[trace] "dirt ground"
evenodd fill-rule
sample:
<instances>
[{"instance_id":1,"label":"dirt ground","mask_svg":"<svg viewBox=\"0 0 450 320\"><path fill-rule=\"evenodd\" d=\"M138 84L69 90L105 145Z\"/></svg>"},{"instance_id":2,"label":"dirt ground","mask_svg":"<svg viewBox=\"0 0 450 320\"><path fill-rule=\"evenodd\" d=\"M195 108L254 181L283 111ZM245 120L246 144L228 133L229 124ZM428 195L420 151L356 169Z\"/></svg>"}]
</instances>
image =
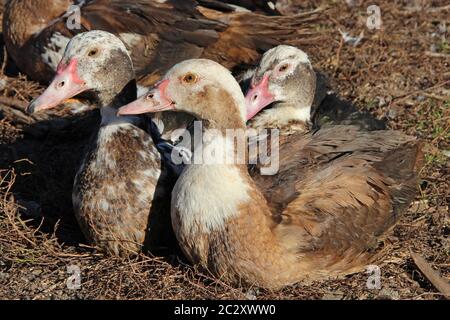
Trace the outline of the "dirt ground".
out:
<instances>
[{"instance_id":1,"label":"dirt ground","mask_svg":"<svg viewBox=\"0 0 450 320\"><path fill-rule=\"evenodd\" d=\"M5 57L0 76L0 299L419 299L444 299L442 295L418 269L411 256L410 250L418 253L448 281L450 274L449 254L450 106L450 49L448 36L450 11L447 1L391 1L289 1L300 3L295 10L300 10L328 6L314 29L323 36L323 40L304 48L312 58L315 66L325 71L334 81L336 91L359 107L368 109L378 118L387 118L390 127L419 137L426 142L426 165L421 173L420 194L384 243L386 254L381 267L381 289L367 289L368 274L351 275L344 279L310 283L302 283L274 292L253 288L233 288L190 266L180 257L172 254L159 259L143 255L130 260L107 257L86 245L73 216L70 193L73 179L89 130L98 118L98 114L40 118L27 116L23 111L28 102L44 88L17 73ZM368 18L367 7L374 3L380 6L382 21L381 29L370 30L366 24ZM70 271L79 266L81 273L81 288L68 290L67 284L73 284ZM363 36L357 44L344 40L343 33L353 37Z\"/></svg>"}]
</instances>

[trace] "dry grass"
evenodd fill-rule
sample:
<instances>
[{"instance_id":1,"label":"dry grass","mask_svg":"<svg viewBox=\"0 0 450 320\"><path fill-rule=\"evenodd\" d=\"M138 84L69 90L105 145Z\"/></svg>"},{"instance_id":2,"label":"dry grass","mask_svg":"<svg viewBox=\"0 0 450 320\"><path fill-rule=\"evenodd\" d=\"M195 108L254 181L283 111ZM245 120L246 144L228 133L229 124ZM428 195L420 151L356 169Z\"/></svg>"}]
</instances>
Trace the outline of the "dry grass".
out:
<instances>
[{"instance_id":1,"label":"dry grass","mask_svg":"<svg viewBox=\"0 0 450 320\"><path fill-rule=\"evenodd\" d=\"M347 299L442 299L442 297L420 273L411 258L410 249L420 254L447 279L450 275L449 254L449 197L450 83L450 52L447 37L449 10L444 10L445 1L428 1L422 9L406 5L407 1L376 1L381 6L383 23L382 30L370 31L365 25L367 3L355 0L352 7L341 1L324 1L302 1L304 7L330 6L317 28L326 40L306 48L316 65L328 73L335 82L335 88L343 96L368 109L379 118L387 118L390 127L421 137L426 143L427 164L422 173L421 194L386 241L384 246L388 252L382 266L382 290L366 290L367 275L359 274L342 279L310 284L301 284L276 292L253 289L232 288L186 265L183 259L174 255L161 258L142 256L127 260L105 257L83 244L84 240L73 218L70 194L73 179L83 147L90 134L93 123L99 119L97 114L75 116L31 118L23 112L23 106L43 88L15 74L15 70L7 63L3 64L0 84L0 298L11 299L225 299L319 299L324 298ZM67 266L78 265L82 273L82 286L80 290L68 290L66 284L68 279ZM357 47L343 42L339 29L356 37L364 30L364 38Z\"/></svg>"}]
</instances>

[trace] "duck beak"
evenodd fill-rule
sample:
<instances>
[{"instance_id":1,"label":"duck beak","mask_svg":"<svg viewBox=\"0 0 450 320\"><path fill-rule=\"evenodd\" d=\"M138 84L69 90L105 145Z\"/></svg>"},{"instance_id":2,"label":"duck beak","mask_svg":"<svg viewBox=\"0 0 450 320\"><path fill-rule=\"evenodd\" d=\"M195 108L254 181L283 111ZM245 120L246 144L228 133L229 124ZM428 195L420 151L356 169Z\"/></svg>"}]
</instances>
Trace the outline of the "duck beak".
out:
<instances>
[{"instance_id":1,"label":"duck beak","mask_svg":"<svg viewBox=\"0 0 450 320\"><path fill-rule=\"evenodd\" d=\"M151 90L145 95L141 97L135 101L120 108L117 115L134 115L148 113L154 113L164 111L175 110L175 105L172 100L167 97L165 92L170 81L168 80L164 80L157 84L156 87Z\"/></svg>"},{"instance_id":2,"label":"duck beak","mask_svg":"<svg viewBox=\"0 0 450 320\"><path fill-rule=\"evenodd\" d=\"M57 73L53 80L46 90L27 107L27 113L34 113L40 111L54 108L66 100L71 98L86 90L85 82L79 78L77 68L77 60L73 58L68 65L61 64L58 66Z\"/></svg>"},{"instance_id":3,"label":"duck beak","mask_svg":"<svg viewBox=\"0 0 450 320\"><path fill-rule=\"evenodd\" d=\"M246 100L247 116L247 121L253 118L257 114L264 108L269 105L275 101L275 96L270 92L269 87L269 78L270 74L265 74L263 78L259 84L251 88L246 95L245 100Z\"/></svg>"}]
</instances>

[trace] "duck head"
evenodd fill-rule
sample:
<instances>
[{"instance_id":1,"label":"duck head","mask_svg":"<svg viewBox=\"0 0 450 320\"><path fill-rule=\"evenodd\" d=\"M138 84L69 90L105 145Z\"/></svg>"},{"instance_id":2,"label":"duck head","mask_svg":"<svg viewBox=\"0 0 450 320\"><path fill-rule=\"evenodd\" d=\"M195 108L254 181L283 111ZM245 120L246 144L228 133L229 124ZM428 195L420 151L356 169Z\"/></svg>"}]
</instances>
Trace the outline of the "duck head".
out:
<instances>
[{"instance_id":1,"label":"duck head","mask_svg":"<svg viewBox=\"0 0 450 320\"><path fill-rule=\"evenodd\" d=\"M247 120L252 120L259 112L259 116L263 115L273 122L282 122L297 121L308 122L310 118L311 107L313 103L316 85L316 75L306 53L299 49L291 46L281 45L266 52L263 57L251 80L251 86L246 95L247 114L246 116ZM264 113L260 111L266 109Z\"/></svg>"},{"instance_id":2,"label":"duck head","mask_svg":"<svg viewBox=\"0 0 450 320\"><path fill-rule=\"evenodd\" d=\"M192 59L179 63L169 70L160 82L145 95L133 102L119 109L118 115L132 115L165 111L185 112L193 116L197 119L207 121L210 126L218 129L237 128L244 127L246 113L244 96L237 82L228 69L213 61L204 59Z\"/></svg>"},{"instance_id":3,"label":"duck head","mask_svg":"<svg viewBox=\"0 0 450 320\"><path fill-rule=\"evenodd\" d=\"M111 104L117 95L126 88L129 83L134 83L135 76L132 61L125 46L122 41L112 34L102 31L90 31L76 36L71 40L66 48L64 55L58 67L56 75L51 83L41 96L37 98L29 105L28 110L31 113L54 108L66 100L83 93L90 93L89 97L95 101L99 106L105 106Z\"/></svg>"}]
</instances>

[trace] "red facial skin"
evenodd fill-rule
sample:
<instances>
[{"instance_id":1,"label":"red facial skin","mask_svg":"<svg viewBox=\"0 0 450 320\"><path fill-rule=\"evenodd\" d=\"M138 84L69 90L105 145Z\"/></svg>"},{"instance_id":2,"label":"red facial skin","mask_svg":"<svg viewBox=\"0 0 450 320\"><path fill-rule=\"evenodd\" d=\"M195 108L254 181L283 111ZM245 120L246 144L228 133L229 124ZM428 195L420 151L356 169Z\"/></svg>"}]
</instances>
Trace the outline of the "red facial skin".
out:
<instances>
[{"instance_id":1,"label":"red facial skin","mask_svg":"<svg viewBox=\"0 0 450 320\"><path fill-rule=\"evenodd\" d=\"M78 63L77 59L72 59L67 66L61 62L58 66L56 75L51 83L45 91L29 105L28 110L31 113L54 108L66 100L71 98L88 89L86 86L84 81L79 76L77 67Z\"/></svg>"},{"instance_id":2,"label":"red facial skin","mask_svg":"<svg viewBox=\"0 0 450 320\"><path fill-rule=\"evenodd\" d=\"M246 103L247 113L247 121L250 120L264 108L275 101L275 96L270 92L269 87L269 82L270 74L265 74L262 79L260 83L256 85L252 85L251 89L248 92L245 99Z\"/></svg>"}]
</instances>

